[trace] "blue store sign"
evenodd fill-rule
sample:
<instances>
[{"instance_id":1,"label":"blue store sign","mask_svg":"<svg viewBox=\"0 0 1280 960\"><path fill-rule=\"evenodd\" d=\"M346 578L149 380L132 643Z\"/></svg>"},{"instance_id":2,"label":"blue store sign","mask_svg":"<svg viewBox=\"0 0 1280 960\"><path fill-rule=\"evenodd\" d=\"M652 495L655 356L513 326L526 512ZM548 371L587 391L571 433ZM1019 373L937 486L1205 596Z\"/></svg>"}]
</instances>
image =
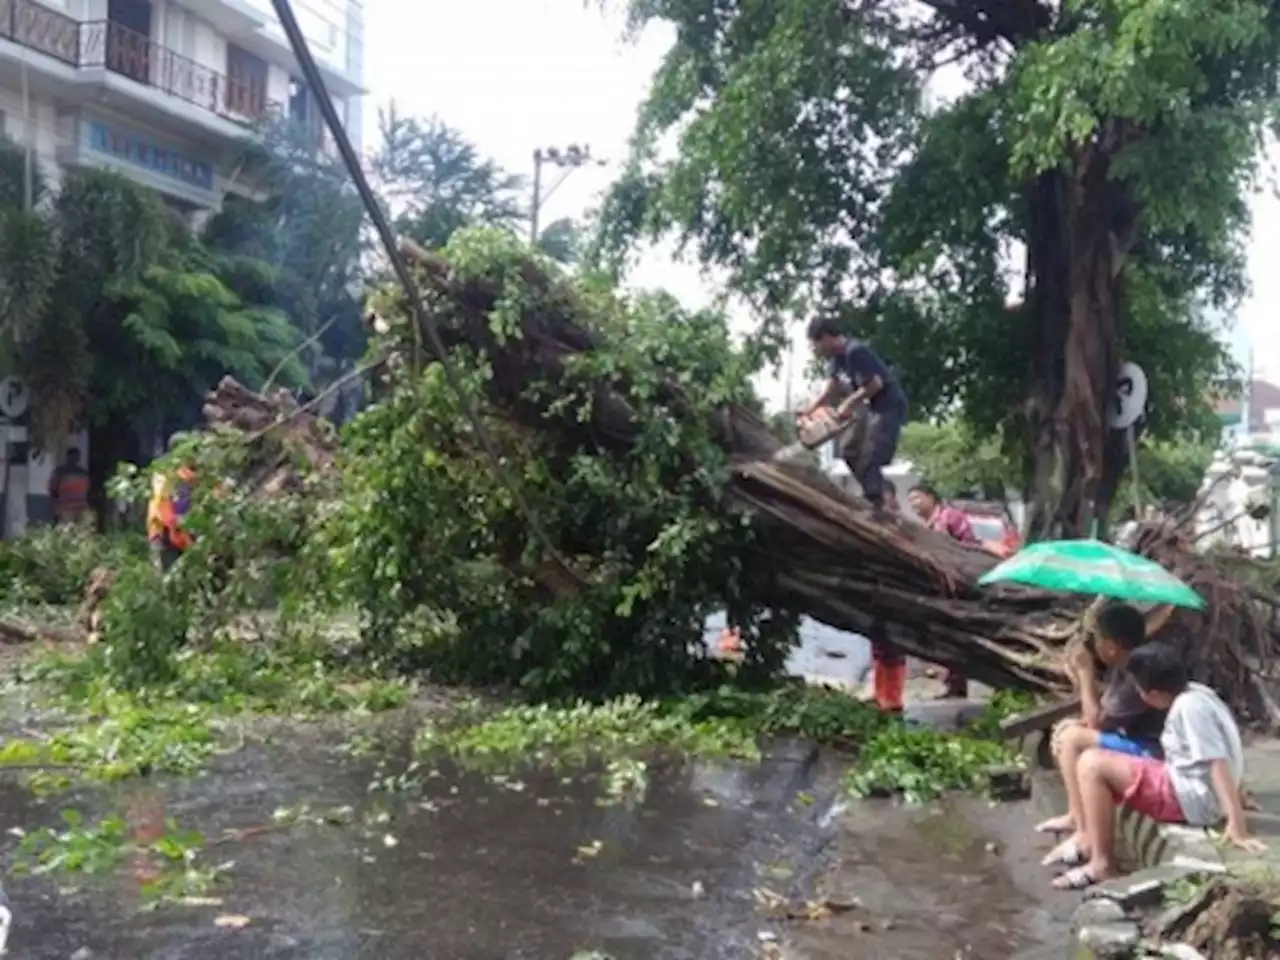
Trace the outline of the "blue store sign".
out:
<instances>
[{"instance_id":1,"label":"blue store sign","mask_svg":"<svg viewBox=\"0 0 1280 960\"><path fill-rule=\"evenodd\" d=\"M94 151L131 164L145 170L202 190L214 191L214 171L211 164L193 159L177 151L164 147L136 134L119 130L99 121L88 121L88 147Z\"/></svg>"}]
</instances>

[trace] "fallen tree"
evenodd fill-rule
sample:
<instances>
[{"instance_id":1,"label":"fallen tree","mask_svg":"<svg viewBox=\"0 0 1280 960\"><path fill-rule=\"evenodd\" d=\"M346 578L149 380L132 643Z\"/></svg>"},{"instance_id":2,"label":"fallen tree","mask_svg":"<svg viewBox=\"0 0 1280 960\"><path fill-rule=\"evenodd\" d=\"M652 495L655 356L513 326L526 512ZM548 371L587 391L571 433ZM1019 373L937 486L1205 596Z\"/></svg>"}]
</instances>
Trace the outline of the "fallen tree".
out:
<instances>
[{"instance_id":1,"label":"fallen tree","mask_svg":"<svg viewBox=\"0 0 1280 960\"><path fill-rule=\"evenodd\" d=\"M554 657L580 642L586 647L588 631L631 631L631 646L611 639L583 654L565 683L611 689L633 682L605 676L636 655L634 646L661 645L678 659L707 612L723 604L767 669L777 669L781 658L768 648L793 623L780 613L807 614L832 626L866 634L884 633L918 658L962 668L995 687L1062 688L1061 650L1080 635L1084 600L1020 588L978 588L977 578L997 561L912 522L882 515L807 466L774 461L781 444L753 407L744 374L727 388L708 358L705 370L670 358L669 369L660 336L694 338L689 317L674 317L666 335L618 327L618 301L553 276L514 245L497 237L463 239L463 249L442 257L405 244L451 360L466 374L466 388L481 400L487 443L462 406L449 400L439 377L439 359L421 345L428 342L425 317L412 318L400 292L388 291L375 304L399 395L391 395L361 418L368 433L339 455L336 463L360 480L350 489L352 524L339 536L370 540L372 517L388 502L418 496L449 496L450 504L421 500L395 514L398 530L376 529L365 570L378 581L391 556L398 571L378 586L403 595L395 617L429 602L477 608L467 633L516 665L506 678L525 682L532 672L555 670ZM1277 639L1272 626L1275 599L1225 578L1211 559L1195 553L1176 527L1149 528L1139 549L1186 578L1210 600L1206 615L1179 611L1166 629L1185 644L1203 676L1256 718L1265 714L1251 678L1269 666ZM282 410L278 427L260 423L265 399L225 385L207 411L221 425L251 420L257 441L311 451L317 467L332 463L329 445L314 451L315 426L295 410ZM522 505L486 465L485 453L496 442L500 457L520 471ZM669 540L686 535L688 554L655 561ZM419 555L424 550L460 551L428 569ZM423 510L451 526L430 532L417 521ZM635 355L614 355L626 337L636 337ZM435 404L410 430L421 406ZM669 450L660 449L664 428L670 431ZM530 524L529 512L544 512L541 523ZM628 485L645 486L642 503ZM467 510L491 511L473 522ZM679 604L664 592L685 590ZM581 622L583 640L567 637Z\"/></svg>"}]
</instances>

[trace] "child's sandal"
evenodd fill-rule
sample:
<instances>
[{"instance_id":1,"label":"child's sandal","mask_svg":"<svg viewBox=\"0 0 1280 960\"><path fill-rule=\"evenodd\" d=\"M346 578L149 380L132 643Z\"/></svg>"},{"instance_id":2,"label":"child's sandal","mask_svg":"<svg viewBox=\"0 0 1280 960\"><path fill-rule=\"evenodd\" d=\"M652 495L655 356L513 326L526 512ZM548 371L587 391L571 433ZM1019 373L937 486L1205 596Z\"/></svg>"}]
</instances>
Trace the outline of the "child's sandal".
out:
<instances>
[{"instance_id":1,"label":"child's sandal","mask_svg":"<svg viewBox=\"0 0 1280 960\"><path fill-rule=\"evenodd\" d=\"M1042 860L1042 866L1051 866L1079 867L1087 862L1088 858L1080 844L1073 839L1069 838L1058 845Z\"/></svg>"},{"instance_id":2,"label":"child's sandal","mask_svg":"<svg viewBox=\"0 0 1280 960\"><path fill-rule=\"evenodd\" d=\"M1053 885L1055 889L1067 891L1077 891L1084 890L1095 885L1100 881L1090 874L1087 866L1080 866L1066 871L1054 880Z\"/></svg>"}]
</instances>

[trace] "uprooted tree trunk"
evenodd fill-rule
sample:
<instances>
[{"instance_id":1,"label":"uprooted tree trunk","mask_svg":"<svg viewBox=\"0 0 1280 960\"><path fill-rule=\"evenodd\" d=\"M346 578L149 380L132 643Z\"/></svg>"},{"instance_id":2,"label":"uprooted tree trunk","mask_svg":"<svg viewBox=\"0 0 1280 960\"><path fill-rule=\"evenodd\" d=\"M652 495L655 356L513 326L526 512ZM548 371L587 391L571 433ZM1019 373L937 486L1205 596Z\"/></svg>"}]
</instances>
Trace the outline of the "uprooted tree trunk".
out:
<instances>
[{"instance_id":1,"label":"uprooted tree trunk","mask_svg":"<svg viewBox=\"0 0 1280 960\"><path fill-rule=\"evenodd\" d=\"M778 607L801 610L839 629L888 636L913 655L939 664L964 667L972 677L996 686L1051 690L1065 686L1060 666L1062 648L1079 636L1084 600L1019 588L978 588L977 579L997 561L912 522L876 514L864 500L846 493L816 469L773 460L782 445L756 413L738 405L721 407L712 426L717 441L731 456L730 495L754 515L768 549L748 561L767 572L774 593L765 599ZM524 385L565 382L565 364L574 356L597 348L596 335L581 324L571 290L543 302L557 303L556 309L523 314L521 336L495 340L489 317L500 292L481 281L457 281L446 263L412 245L405 245L434 301L446 298L456 319L442 333L447 350L464 345L484 351L492 366L487 397L495 409L526 429L554 432L563 444L609 457L627 457L640 434L642 413L607 382L599 383L587 420L558 408L548 396L533 402ZM1208 614L1177 613L1168 630L1186 639L1205 676L1253 715L1260 714L1245 678L1275 649L1270 613L1275 601L1226 581L1209 561L1195 554L1175 531L1156 528L1146 531L1140 549L1184 577L1210 600ZM274 432L263 430L262 417L283 401L259 397L226 381L205 410L215 424L247 423L257 439L315 454L319 466L332 461L327 439L315 450L320 434L308 415L291 408L280 410L282 422ZM682 386L672 381L661 401L670 409L691 409ZM530 261L524 279L544 285L557 283ZM573 576L560 577L560 588L573 589ZM276 454L263 454L262 463L278 462Z\"/></svg>"}]
</instances>

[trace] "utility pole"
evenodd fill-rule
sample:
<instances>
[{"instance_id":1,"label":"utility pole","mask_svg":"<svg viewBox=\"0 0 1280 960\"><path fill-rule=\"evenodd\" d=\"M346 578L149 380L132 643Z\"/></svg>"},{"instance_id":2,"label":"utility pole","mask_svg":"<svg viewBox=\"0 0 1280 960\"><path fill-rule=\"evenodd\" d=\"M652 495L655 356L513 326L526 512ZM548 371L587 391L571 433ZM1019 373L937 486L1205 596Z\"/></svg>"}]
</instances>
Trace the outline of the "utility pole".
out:
<instances>
[{"instance_id":1,"label":"utility pole","mask_svg":"<svg viewBox=\"0 0 1280 960\"><path fill-rule=\"evenodd\" d=\"M34 205L34 152L37 133L32 119L29 80L25 58L21 67L21 79L23 122L24 156L24 210L30 212Z\"/></svg>"},{"instance_id":2,"label":"utility pole","mask_svg":"<svg viewBox=\"0 0 1280 960\"><path fill-rule=\"evenodd\" d=\"M1244 380L1241 401L1241 433L1246 444L1253 431L1252 414L1253 393L1255 373L1255 358L1254 349L1251 343L1249 350L1246 373Z\"/></svg>"},{"instance_id":3,"label":"utility pole","mask_svg":"<svg viewBox=\"0 0 1280 960\"><path fill-rule=\"evenodd\" d=\"M533 189L530 220L530 245L536 244L539 236L539 215L541 207L552 194L575 170L588 165L604 166L604 161L598 160L592 157L589 145L572 144L563 150L555 147L543 149L538 147L533 153ZM542 173L544 165L554 166L564 171L558 180L544 193L542 189Z\"/></svg>"}]
</instances>

